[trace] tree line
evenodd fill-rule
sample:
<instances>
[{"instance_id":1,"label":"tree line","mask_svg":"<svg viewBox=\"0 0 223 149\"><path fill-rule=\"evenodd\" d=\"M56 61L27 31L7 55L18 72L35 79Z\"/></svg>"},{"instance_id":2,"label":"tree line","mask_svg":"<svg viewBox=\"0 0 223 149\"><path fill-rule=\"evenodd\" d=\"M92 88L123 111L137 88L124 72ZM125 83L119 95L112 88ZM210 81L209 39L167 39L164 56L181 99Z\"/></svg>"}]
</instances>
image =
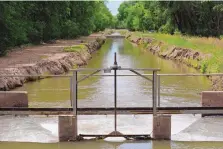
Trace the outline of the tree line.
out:
<instances>
[{"instance_id":1,"label":"tree line","mask_svg":"<svg viewBox=\"0 0 223 149\"><path fill-rule=\"evenodd\" d=\"M134 31L145 31L152 30L160 32L173 34L177 31L183 34L195 35L202 36L214 36L218 37L223 34L223 2L221 1L160 1L141 1L137 2L133 1L126 1L121 4L118 10L119 12L117 16L118 21L117 24L117 28L127 28Z\"/></svg>"},{"instance_id":2,"label":"tree line","mask_svg":"<svg viewBox=\"0 0 223 149\"><path fill-rule=\"evenodd\" d=\"M83 35L88 35L93 32L103 30L106 28L113 27L114 19L112 15L106 6L104 2L100 1L56 1L52 2L42 1L9 1L7 2L0 2L0 55L5 55L8 48L24 44L31 43L37 44L41 42L46 42L50 40L61 38L72 38Z\"/></svg>"}]
</instances>

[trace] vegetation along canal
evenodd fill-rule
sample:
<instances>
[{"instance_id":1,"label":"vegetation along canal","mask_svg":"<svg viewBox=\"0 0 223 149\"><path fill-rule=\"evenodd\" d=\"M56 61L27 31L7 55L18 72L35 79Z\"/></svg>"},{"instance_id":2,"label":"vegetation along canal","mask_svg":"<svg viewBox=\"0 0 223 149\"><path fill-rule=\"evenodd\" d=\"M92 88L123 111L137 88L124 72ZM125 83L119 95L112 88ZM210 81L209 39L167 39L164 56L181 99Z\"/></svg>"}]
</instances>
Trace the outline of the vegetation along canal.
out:
<instances>
[{"instance_id":1,"label":"vegetation along canal","mask_svg":"<svg viewBox=\"0 0 223 149\"><path fill-rule=\"evenodd\" d=\"M42 117L38 116L22 117L2 116L0 123L1 127L0 132L0 140L9 142L0 143L0 148L8 149L19 148L27 149L29 148L56 149L72 149L70 148L86 149L90 148L95 149L102 148L113 149L128 149L132 148L143 149L173 149L177 148L186 149L199 149L197 148L207 149L211 148L216 149L222 148L223 143L212 143L207 141L223 141L223 133L220 128L222 125L223 119L219 117L215 118L211 117L201 119L199 115L172 115L172 141L129 141L119 142L123 140L118 139L118 142L113 140L97 141L93 141L69 143L54 143L58 141L57 123L58 121L57 117ZM118 64L123 67L142 68L161 68L161 73L197 73L194 69L178 63L168 60L161 59L135 46L125 39L107 39L105 43L93 56L86 67L91 68L104 68L112 65L114 52L117 52L117 56ZM200 91L210 89L210 83L208 79L204 77L186 77L174 76L168 77L161 77L161 106L200 106ZM69 82L68 78L49 78L34 82L29 83L15 90L24 90L28 91L29 100L30 107L70 107L69 92ZM78 90L78 107L109 107L113 106L113 77L92 77L80 83ZM136 106L140 107L151 106L152 102L151 91L152 93L151 83L144 80L136 76L132 77L118 77L118 107L132 107ZM149 115L139 115L135 116L131 115L125 116L118 116L118 130L123 133L128 133L147 134L152 132L152 117ZM79 133L92 134L110 133L113 129L113 116L78 116ZM28 143L10 143L15 141L24 142L42 142L48 144ZM118 74L132 74L126 71L120 72L118 70ZM143 73L150 73L148 72L140 72Z\"/></svg>"}]
</instances>

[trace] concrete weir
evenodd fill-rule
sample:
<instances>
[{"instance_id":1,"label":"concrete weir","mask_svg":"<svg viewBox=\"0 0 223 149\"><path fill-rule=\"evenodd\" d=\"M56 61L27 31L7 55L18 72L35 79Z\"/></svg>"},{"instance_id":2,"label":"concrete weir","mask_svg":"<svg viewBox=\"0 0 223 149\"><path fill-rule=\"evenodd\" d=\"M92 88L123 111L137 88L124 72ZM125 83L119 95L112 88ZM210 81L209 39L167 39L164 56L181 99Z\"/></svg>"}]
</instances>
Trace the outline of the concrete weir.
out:
<instances>
[{"instance_id":1,"label":"concrete weir","mask_svg":"<svg viewBox=\"0 0 223 149\"><path fill-rule=\"evenodd\" d=\"M28 107L28 96L26 91L0 91L0 108L5 107Z\"/></svg>"},{"instance_id":2,"label":"concrete weir","mask_svg":"<svg viewBox=\"0 0 223 149\"><path fill-rule=\"evenodd\" d=\"M203 91L202 94L202 106L205 107L223 107L223 91Z\"/></svg>"},{"instance_id":3,"label":"concrete weir","mask_svg":"<svg viewBox=\"0 0 223 149\"><path fill-rule=\"evenodd\" d=\"M170 140L171 138L171 115L159 115L157 116L153 116L153 139L158 140Z\"/></svg>"},{"instance_id":4,"label":"concrete weir","mask_svg":"<svg viewBox=\"0 0 223 149\"><path fill-rule=\"evenodd\" d=\"M127 68L119 66L116 59L116 52L114 55L114 65L106 68L85 68L71 69L72 75L59 76L62 77L69 77L70 81L70 99L72 107L70 108L28 108L28 101L26 92L0 92L0 114L5 115L20 115L24 114L29 115L58 115L58 127L59 141L62 142L74 141L78 141L85 137L94 137L99 139L103 139L107 137L123 137L127 139L151 139L150 134L145 135L141 134L123 134L118 131L117 126L117 115L122 114L126 115L149 114L153 114L153 135L152 139L157 140L171 140L171 114L209 114L216 115L223 114L223 91L206 91L202 92L202 100L201 98L202 107L160 107L160 76L169 76L169 74L157 74L157 72L161 70L158 68ZM100 108L91 107L85 108L78 108L78 84L88 78L95 75L100 72L111 73L112 69L114 72L113 76L114 78L114 107ZM121 107L117 106L117 71L122 71L120 70L126 71L127 70L148 81L152 83L152 107ZM78 134L77 116L80 115L114 115L114 131L108 134ZM80 78L78 77L78 73L82 71L94 71ZM153 74L148 75L142 74L138 71L149 71ZM187 74L170 74L173 76L190 76ZM58 75L53 77L59 77Z\"/></svg>"},{"instance_id":5,"label":"concrete weir","mask_svg":"<svg viewBox=\"0 0 223 149\"><path fill-rule=\"evenodd\" d=\"M201 97L201 101L202 107L223 107L223 91L203 91ZM223 114L202 114L202 117L206 116L217 115L223 115Z\"/></svg>"},{"instance_id":6,"label":"concrete weir","mask_svg":"<svg viewBox=\"0 0 223 149\"><path fill-rule=\"evenodd\" d=\"M77 118L74 116L59 116L58 119L58 127L59 141L61 142L76 141L78 139L77 124Z\"/></svg>"}]
</instances>

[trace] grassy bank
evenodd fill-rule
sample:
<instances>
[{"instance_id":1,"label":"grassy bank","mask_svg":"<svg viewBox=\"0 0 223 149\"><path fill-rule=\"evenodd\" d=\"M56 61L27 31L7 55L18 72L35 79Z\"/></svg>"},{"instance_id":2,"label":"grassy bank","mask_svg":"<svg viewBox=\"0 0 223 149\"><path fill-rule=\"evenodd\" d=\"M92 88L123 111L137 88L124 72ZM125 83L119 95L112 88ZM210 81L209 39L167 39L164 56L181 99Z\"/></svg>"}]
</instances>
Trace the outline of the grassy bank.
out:
<instances>
[{"instance_id":1,"label":"grassy bank","mask_svg":"<svg viewBox=\"0 0 223 149\"><path fill-rule=\"evenodd\" d=\"M138 37L144 37L156 39L152 42L162 42L161 48L162 52L169 49L169 48L175 46L173 47L187 48L192 50L197 51L206 55L210 55L204 59L197 61L192 60L190 61L191 65L201 65L200 69L202 73L212 73L219 72L223 71L223 39L214 38L208 37L210 38L202 37L187 36L177 35L173 35L157 33L141 32L132 32L132 35ZM124 31L121 32L124 33Z\"/></svg>"}]
</instances>

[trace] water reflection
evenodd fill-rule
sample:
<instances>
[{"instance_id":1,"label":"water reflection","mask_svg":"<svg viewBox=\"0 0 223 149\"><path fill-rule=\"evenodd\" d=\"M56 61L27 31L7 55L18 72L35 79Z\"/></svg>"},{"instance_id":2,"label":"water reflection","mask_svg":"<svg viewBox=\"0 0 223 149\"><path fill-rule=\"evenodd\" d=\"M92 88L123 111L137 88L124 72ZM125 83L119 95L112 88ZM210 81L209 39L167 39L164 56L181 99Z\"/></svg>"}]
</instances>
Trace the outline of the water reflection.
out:
<instances>
[{"instance_id":1,"label":"water reflection","mask_svg":"<svg viewBox=\"0 0 223 149\"><path fill-rule=\"evenodd\" d=\"M1 143L0 146L5 149L16 149L14 148L21 149L31 149L29 148L36 149L86 149L135 149L222 149L223 143L221 142L184 142L164 141L142 141L134 142L114 143L102 141L93 141L95 142L89 141L84 141L86 142L78 143L67 143L51 144L47 144L27 143Z\"/></svg>"}]
</instances>

